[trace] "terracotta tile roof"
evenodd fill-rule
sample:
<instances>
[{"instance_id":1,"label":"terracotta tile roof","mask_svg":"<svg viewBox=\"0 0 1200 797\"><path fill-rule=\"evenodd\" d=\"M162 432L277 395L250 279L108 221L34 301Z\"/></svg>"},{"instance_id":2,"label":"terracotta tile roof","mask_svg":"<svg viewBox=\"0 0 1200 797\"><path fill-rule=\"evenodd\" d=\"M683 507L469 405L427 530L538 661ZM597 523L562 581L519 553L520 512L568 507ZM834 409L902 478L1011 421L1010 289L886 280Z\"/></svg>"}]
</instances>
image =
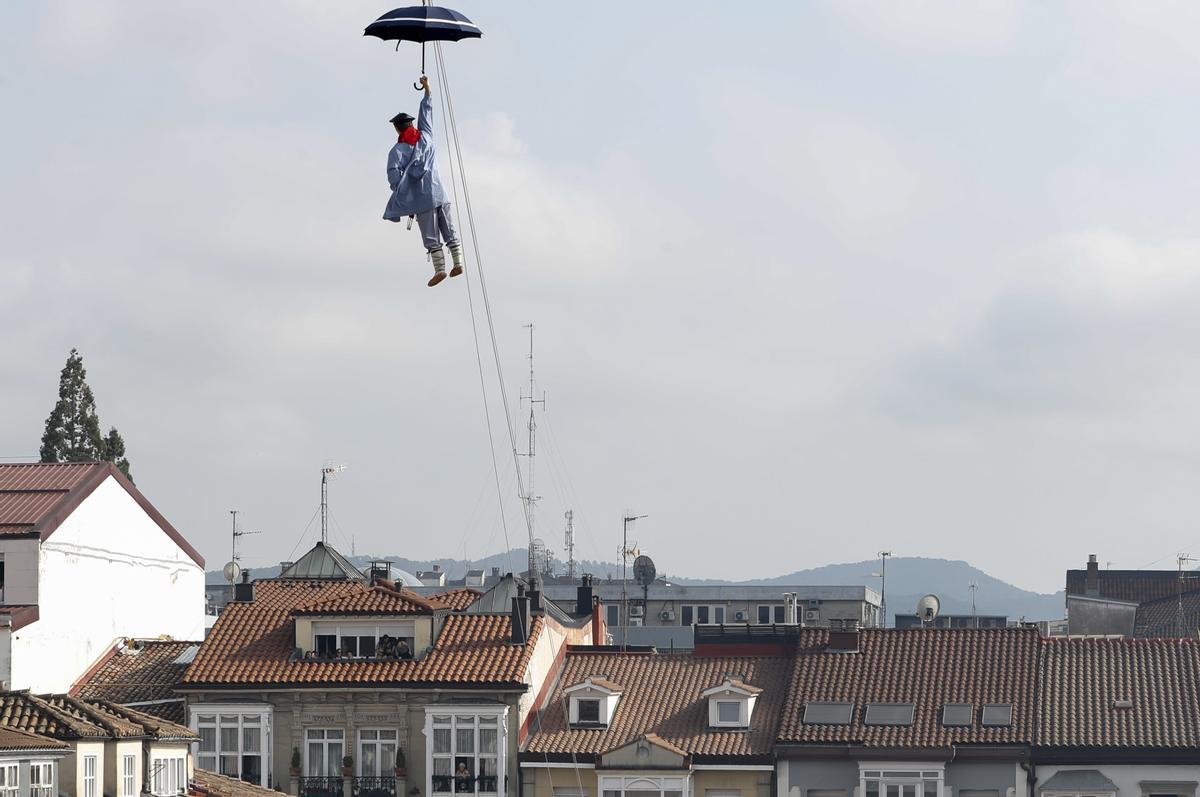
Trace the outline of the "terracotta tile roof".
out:
<instances>
[{"instance_id":1,"label":"terracotta tile roof","mask_svg":"<svg viewBox=\"0 0 1200 797\"><path fill-rule=\"evenodd\" d=\"M1136 610L1134 635L1140 637L1183 637L1196 638L1200 630L1200 589L1194 589L1182 594L1140 603ZM1181 618L1179 612L1181 604L1183 611Z\"/></svg>"},{"instance_id":2,"label":"terracotta tile roof","mask_svg":"<svg viewBox=\"0 0 1200 797\"><path fill-rule=\"evenodd\" d=\"M293 611L295 615L331 616L362 615L398 615L429 614L436 609L444 608L442 604L407 590L393 590L378 585L355 592L328 599L322 599Z\"/></svg>"},{"instance_id":3,"label":"terracotta tile roof","mask_svg":"<svg viewBox=\"0 0 1200 797\"><path fill-rule=\"evenodd\" d=\"M483 594L479 591L471 588L459 588L428 596L430 599L438 602L455 611L463 611L472 604Z\"/></svg>"},{"instance_id":4,"label":"terracotta tile roof","mask_svg":"<svg viewBox=\"0 0 1200 797\"><path fill-rule=\"evenodd\" d=\"M192 648L200 646L199 642L151 640L124 640L121 645L114 647L69 693L75 697L104 700L120 705L135 704L137 710L176 723L186 723L184 699L175 692L175 687L181 680L188 665L176 663L180 656Z\"/></svg>"},{"instance_id":5,"label":"terracotta tile roof","mask_svg":"<svg viewBox=\"0 0 1200 797\"><path fill-rule=\"evenodd\" d=\"M1177 571L1169 570L1119 570L1101 569L1097 571L1099 597L1136 602L1142 602L1176 595L1179 588ZM1066 571L1066 595L1086 595L1086 570L1077 569Z\"/></svg>"},{"instance_id":6,"label":"terracotta tile roof","mask_svg":"<svg viewBox=\"0 0 1200 797\"><path fill-rule=\"evenodd\" d=\"M1194 748L1200 745L1200 724L1196 720L1196 708L1200 703L1200 643L1192 640L1143 639L1053 638L1041 642L1037 745L1044 747L1107 747ZM1131 701L1130 708L1118 707L1117 701Z\"/></svg>"},{"instance_id":7,"label":"terracotta tile roof","mask_svg":"<svg viewBox=\"0 0 1200 797\"><path fill-rule=\"evenodd\" d=\"M147 513L200 567L204 567L204 559L115 466L107 462L88 462L84 463L0 463L0 535L37 536L44 540L66 519L75 508L109 477L113 477Z\"/></svg>"},{"instance_id":8,"label":"terracotta tile roof","mask_svg":"<svg viewBox=\"0 0 1200 797\"><path fill-rule=\"evenodd\" d=\"M204 769L194 768L189 794L195 797L280 797L280 792L251 784L241 780L225 776Z\"/></svg>"},{"instance_id":9,"label":"terracotta tile roof","mask_svg":"<svg viewBox=\"0 0 1200 797\"><path fill-rule=\"evenodd\" d=\"M941 748L956 743L1028 743L1032 738L1039 634L1034 629L868 629L860 632L859 652L828 652L829 631L809 628L801 632L789 694L779 733L781 743L847 743L875 747ZM913 703L914 709L912 725L865 725L864 708L867 703ZM806 702L853 702L849 725L806 724L802 721ZM1012 725L1004 727L983 727L978 713L983 704L1013 704ZM971 726L944 727L941 713L946 703L970 703L975 709Z\"/></svg>"},{"instance_id":10,"label":"terracotta tile roof","mask_svg":"<svg viewBox=\"0 0 1200 797\"><path fill-rule=\"evenodd\" d=\"M71 747L65 742L31 733L0 727L0 751L35 750L66 750Z\"/></svg>"},{"instance_id":11,"label":"terracotta tile roof","mask_svg":"<svg viewBox=\"0 0 1200 797\"><path fill-rule=\"evenodd\" d=\"M190 741L199 740L199 734L182 724L166 720L158 716L132 708L101 700L87 700L82 702L96 714L110 719L119 719L134 726L140 730L139 735L145 735L157 740L185 740Z\"/></svg>"},{"instance_id":12,"label":"terracotta tile roof","mask_svg":"<svg viewBox=\"0 0 1200 797\"><path fill-rule=\"evenodd\" d=\"M421 660L299 660L294 658L295 635L293 615L294 609L363 593L369 588L354 581L261 580L255 583L255 601L230 603L225 607L183 678L181 688L215 685L243 686L288 685L330 686L372 684L395 686L441 684L523 686L524 673L541 628L542 618L533 618L529 645L517 646L510 643L511 625L508 615L472 615L452 614L447 617L434 647Z\"/></svg>"},{"instance_id":13,"label":"terracotta tile roof","mask_svg":"<svg viewBox=\"0 0 1200 797\"><path fill-rule=\"evenodd\" d=\"M110 732L99 723L81 716L76 712L62 711L41 698L25 692L0 693L0 727L34 733L58 739L69 740L84 738L110 738Z\"/></svg>"},{"instance_id":14,"label":"terracotta tile roof","mask_svg":"<svg viewBox=\"0 0 1200 797\"><path fill-rule=\"evenodd\" d=\"M532 760L557 759L575 753L583 762L652 733L701 762L706 760L770 758L792 664L787 657L711 657L688 654L661 654L606 652L588 652L582 648L569 651L553 694L535 723L523 757ZM749 731L714 730L708 727L708 703L700 694L730 674L765 690L758 696ZM622 694L608 728L568 727L565 713L569 699L563 691L590 676L622 684Z\"/></svg>"}]
</instances>

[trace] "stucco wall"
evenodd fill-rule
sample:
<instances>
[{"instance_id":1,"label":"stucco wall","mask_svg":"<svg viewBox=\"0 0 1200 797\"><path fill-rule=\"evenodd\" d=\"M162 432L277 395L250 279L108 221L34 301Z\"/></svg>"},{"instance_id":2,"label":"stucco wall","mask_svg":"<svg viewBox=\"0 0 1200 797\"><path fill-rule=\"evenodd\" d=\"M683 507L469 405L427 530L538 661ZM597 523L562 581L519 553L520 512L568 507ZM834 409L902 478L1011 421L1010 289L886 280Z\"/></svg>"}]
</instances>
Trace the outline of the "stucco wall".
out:
<instances>
[{"instance_id":1,"label":"stucco wall","mask_svg":"<svg viewBox=\"0 0 1200 797\"><path fill-rule=\"evenodd\" d=\"M786 782L781 777L779 785L780 797L809 797L808 791L845 790L847 797L852 797L859 784L860 763L854 760L791 760L780 764L787 767ZM1023 796L1024 774L1015 761L956 761L945 764L945 797L956 797L959 789L982 790L995 790L1000 797L1009 797L1010 789ZM919 769L923 766L940 767L943 762L931 761L924 765L919 762L906 762L902 769Z\"/></svg>"},{"instance_id":2,"label":"stucco wall","mask_svg":"<svg viewBox=\"0 0 1200 797\"><path fill-rule=\"evenodd\" d=\"M83 780L84 758L91 755L95 755L97 759L97 795L105 794L106 783L105 778L105 743L98 742L78 742L75 746L74 754L66 757L61 762L59 775L61 792L79 797L83 796Z\"/></svg>"},{"instance_id":3,"label":"stucco wall","mask_svg":"<svg viewBox=\"0 0 1200 797\"><path fill-rule=\"evenodd\" d=\"M142 759L142 743L136 740L111 742L106 744L104 764L104 789L102 793L110 797L117 797L121 792L121 786L123 759L124 755L134 755L136 759L134 795L141 794L143 764Z\"/></svg>"},{"instance_id":4,"label":"stucco wall","mask_svg":"<svg viewBox=\"0 0 1200 797\"><path fill-rule=\"evenodd\" d=\"M38 565L38 600L40 620L12 634L12 687L42 692L66 692L72 684L119 636L146 637L168 635L177 639L201 639L204 632L204 572L151 518L111 476L84 501L42 545Z\"/></svg>"}]
</instances>

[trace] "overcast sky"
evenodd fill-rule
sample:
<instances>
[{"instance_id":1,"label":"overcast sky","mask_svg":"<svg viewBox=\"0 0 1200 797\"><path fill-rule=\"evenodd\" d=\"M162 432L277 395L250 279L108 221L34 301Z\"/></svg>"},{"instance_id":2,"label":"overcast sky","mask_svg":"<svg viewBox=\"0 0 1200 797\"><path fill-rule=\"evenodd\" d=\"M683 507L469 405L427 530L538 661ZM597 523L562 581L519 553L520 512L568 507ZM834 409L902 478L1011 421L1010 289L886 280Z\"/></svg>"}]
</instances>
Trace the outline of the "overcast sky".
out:
<instances>
[{"instance_id":1,"label":"overcast sky","mask_svg":"<svg viewBox=\"0 0 1200 797\"><path fill-rule=\"evenodd\" d=\"M575 508L581 557L615 559L624 510L647 514L635 537L667 573L742 579L872 556L878 551L965 559L1018 586L1051 592L1093 552L1115 567L1174 566L1178 550L1199 554L1200 161L1197 151L1200 9L1195 3L758 3L751 14L726 2L569 4L547 1L458 5L486 34L446 48L498 339L514 412L527 367L525 323L535 322L539 384L548 393L538 460L539 534L560 548L563 510ZM392 114L416 110L417 50L361 37L361 29L389 6L362 2L80 2L5 3L0 12L0 373L0 457L34 457L68 350L81 350L103 423L123 432L138 486L217 568L229 557L229 508L242 510L247 565L288 559L315 539L320 467L328 460L349 465L331 488L334 545L361 553L470 557L504 550L464 280L430 289L418 234L382 220ZM511 544L526 537L501 426L496 445ZM499 425L496 376L484 372Z\"/></svg>"}]
</instances>

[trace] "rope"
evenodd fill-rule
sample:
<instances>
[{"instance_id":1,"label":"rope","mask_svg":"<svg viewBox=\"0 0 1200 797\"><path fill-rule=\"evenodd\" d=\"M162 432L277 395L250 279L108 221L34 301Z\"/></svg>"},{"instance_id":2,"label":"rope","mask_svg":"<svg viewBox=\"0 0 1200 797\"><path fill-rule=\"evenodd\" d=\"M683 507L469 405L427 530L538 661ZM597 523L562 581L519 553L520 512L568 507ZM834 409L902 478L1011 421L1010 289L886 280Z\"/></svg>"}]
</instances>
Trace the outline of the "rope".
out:
<instances>
[{"instance_id":1,"label":"rope","mask_svg":"<svg viewBox=\"0 0 1200 797\"><path fill-rule=\"evenodd\" d=\"M455 212L461 226L454 161L458 162L458 175L462 182L464 202L483 302L511 447L519 494L523 498L525 494L516 437L509 405L478 240L451 95L440 41L435 46L435 65L442 90L440 94L444 121L448 118L447 129L453 142L453 157L450 161L452 189L455 199ZM487 396L470 282L469 271L463 272L467 279L468 299L485 412L488 419L489 443L494 465L496 461L490 416L487 406ZM529 503L522 501L529 541L529 551L532 556L533 529ZM588 794L583 785L576 753L572 750L571 755L577 787L580 794ZM542 731L541 715L543 708L530 704L536 734ZM500 492L498 467L494 467L502 520L504 516L503 500ZM554 788L553 767L544 767L552 796ZM518 758L517 777L520 782L521 772ZM505 524L505 540L508 545L507 528ZM536 700L538 694L534 691L532 700ZM564 706L564 725L567 717Z\"/></svg>"},{"instance_id":2,"label":"rope","mask_svg":"<svg viewBox=\"0 0 1200 797\"><path fill-rule=\"evenodd\" d=\"M466 171L459 138L450 86L440 42L435 44L435 64L440 83L443 88L441 94L444 115L448 116L448 130L452 144L452 183L456 200L456 213L461 223L461 215L457 210L457 187L453 177L453 161L457 161L459 178L463 189L463 199L475 262L479 277L478 282L489 333L494 361L517 480L518 493L524 500L525 488L521 472L518 448L507 392L481 253L475 224ZM482 382L482 363L479 354L474 305L468 280L468 295L477 350L477 359ZM532 550L533 534L532 519L528 502L522 501L530 548ZM484 388L484 399L486 408L486 388Z\"/></svg>"}]
</instances>

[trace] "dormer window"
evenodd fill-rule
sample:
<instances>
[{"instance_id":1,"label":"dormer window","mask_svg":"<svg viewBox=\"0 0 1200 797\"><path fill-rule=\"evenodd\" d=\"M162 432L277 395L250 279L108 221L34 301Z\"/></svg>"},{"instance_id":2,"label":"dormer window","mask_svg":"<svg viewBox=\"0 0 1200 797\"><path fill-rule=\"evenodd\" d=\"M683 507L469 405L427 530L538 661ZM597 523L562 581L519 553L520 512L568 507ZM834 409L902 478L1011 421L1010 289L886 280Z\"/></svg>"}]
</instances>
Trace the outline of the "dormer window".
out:
<instances>
[{"instance_id":1,"label":"dormer window","mask_svg":"<svg viewBox=\"0 0 1200 797\"><path fill-rule=\"evenodd\" d=\"M564 690L569 698L569 721L571 725L581 727L607 727L611 722L622 692L621 686L600 676L590 676L583 681Z\"/></svg>"},{"instance_id":2,"label":"dormer window","mask_svg":"<svg viewBox=\"0 0 1200 797\"><path fill-rule=\"evenodd\" d=\"M722 683L703 692L702 696L709 699L709 726L715 728L745 729L749 727L756 701L762 690L747 683L739 678L727 677Z\"/></svg>"}]
</instances>

